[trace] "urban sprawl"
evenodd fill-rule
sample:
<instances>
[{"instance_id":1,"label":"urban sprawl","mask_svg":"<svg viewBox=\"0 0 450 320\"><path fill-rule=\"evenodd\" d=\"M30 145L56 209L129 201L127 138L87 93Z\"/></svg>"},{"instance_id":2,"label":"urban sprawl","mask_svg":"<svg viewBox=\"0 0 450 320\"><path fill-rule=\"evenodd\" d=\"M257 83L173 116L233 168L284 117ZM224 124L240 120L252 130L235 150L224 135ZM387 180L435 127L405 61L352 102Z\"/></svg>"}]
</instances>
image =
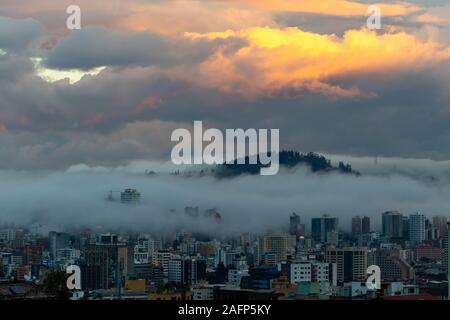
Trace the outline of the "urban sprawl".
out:
<instances>
[{"instance_id":1,"label":"urban sprawl","mask_svg":"<svg viewBox=\"0 0 450 320\"><path fill-rule=\"evenodd\" d=\"M88 228L66 231L53 231L38 223L23 227L0 222L0 300L17 299L90 299L189 300L242 300L383 299L447 300L448 248L447 218L439 216L428 217L420 213L407 215L394 211L381 212L382 230L373 230L369 216L356 216L351 219L351 226L340 226L338 218L328 215L313 218L307 226L299 214L293 213L286 222L285 231L271 231L263 234L245 233L227 236L202 235L183 231L162 235L126 231L96 232ZM66 288L67 266L79 266L81 287L78 291ZM380 267L381 284L378 290L370 290L366 284L368 276L367 270L372 264ZM128 189L122 193L122 203L138 201L140 195L136 190ZM194 219L203 216L198 207L186 207L183 213ZM220 224L222 217L216 210L208 210L203 214L213 216L215 223Z\"/></svg>"}]
</instances>

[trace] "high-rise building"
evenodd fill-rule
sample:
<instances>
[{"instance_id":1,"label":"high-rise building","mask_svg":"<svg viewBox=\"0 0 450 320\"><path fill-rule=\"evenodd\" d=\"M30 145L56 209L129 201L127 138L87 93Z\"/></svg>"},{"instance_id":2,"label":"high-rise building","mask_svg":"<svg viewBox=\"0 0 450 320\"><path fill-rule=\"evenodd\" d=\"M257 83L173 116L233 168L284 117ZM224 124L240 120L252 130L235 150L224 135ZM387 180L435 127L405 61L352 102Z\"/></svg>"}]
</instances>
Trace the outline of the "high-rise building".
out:
<instances>
[{"instance_id":1,"label":"high-rise building","mask_svg":"<svg viewBox=\"0 0 450 320\"><path fill-rule=\"evenodd\" d=\"M300 216L295 213L293 213L290 217L290 222L289 231L290 235L297 236L305 236L305 225L303 224L301 224Z\"/></svg>"},{"instance_id":2,"label":"high-rise building","mask_svg":"<svg viewBox=\"0 0 450 320\"><path fill-rule=\"evenodd\" d=\"M155 252L154 252L152 256L152 264L157 266L161 266L163 270L163 274L166 278L168 276L168 272L169 262L173 254L169 251L163 250L159 250Z\"/></svg>"},{"instance_id":3,"label":"high-rise building","mask_svg":"<svg viewBox=\"0 0 450 320\"><path fill-rule=\"evenodd\" d=\"M353 239L354 238L359 238L362 234L362 220L360 216L357 216L352 218L352 225L351 230Z\"/></svg>"},{"instance_id":4,"label":"high-rise building","mask_svg":"<svg viewBox=\"0 0 450 320\"><path fill-rule=\"evenodd\" d=\"M109 289L115 287L119 287L125 283L124 281L133 275L134 271L134 246L130 246L123 243L103 243L99 242L95 244L90 244L85 247L84 258L85 268L87 272L95 272L95 277L99 278L98 282L99 288L94 289Z\"/></svg>"},{"instance_id":5,"label":"high-rise building","mask_svg":"<svg viewBox=\"0 0 450 320\"><path fill-rule=\"evenodd\" d=\"M409 240L410 236L410 232L409 217L405 216L404 215L402 219L403 223L403 236L402 238L406 240Z\"/></svg>"},{"instance_id":6,"label":"high-rise building","mask_svg":"<svg viewBox=\"0 0 450 320\"><path fill-rule=\"evenodd\" d=\"M362 219L362 233L363 235L368 234L371 232L370 225L370 217L366 216L365 215Z\"/></svg>"},{"instance_id":7,"label":"high-rise building","mask_svg":"<svg viewBox=\"0 0 450 320\"><path fill-rule=\"evenodd\" d=\"M392 238L402 238L403 236L403 215L400 213L396 211L387 211L382 214L382 234L387 237Z\"/></svg>"},{"instance_id":8,"label":"high-rise building","mask_svg":"<svg viewBox=\"0 0 450 320\"><path fill-rule=\"evenodd\" d=\"M324 215L320 218L312 218L311 225L311 233L313 240L317 243L324 243L328 242L328 234L334 232L338 232L338 219L334 217L331 217L327 215Z\"/></svg>"},{"instance_id":9,"label":"high-rise building","mask_svg":"<svg viewBox=\"0 0 450 320\"><path fill-rule=\"evenodd\" d=\"M432 219L432 238L433 240L437 240L441 239L445 236L446 232L447 224L447 219L446 217L438 216L434 216Z\"/></svg>"},{"instance_id":10,"label":"high-rise building","mask_svg":"<svg viewBox=\"0 0 450 320\"><path fill-rule=\"evenodd\" d=\"M327 247L325 255L325 261L328 263L332 263L336 264L337 272L337 282L341 284L345 282L358 281L366 281L367 261L367 248L363 247L351 247L341 248Z\"/></svg>"},{"instance_id":11,"label":"high-rise building","mask_svg":"<svg viewBox=\"0 0 450 320\"><path fill-rule=\"evenodd\" d=\"M50 254L52 259L55 260L57 254L57 250L61 249L68 248L70 244L70 237L69 235L65 233L61 233L53 231L50 231L48 235L49 240Z\"/></svg>"},{"instance_id":12,"label":"high-rise building","mask_svg":"<svg viewBox=\"0 0 450 320\"><path fill-rule=\"evenodd\" d=\"M303 224L301 224L300 216L298 215L294 212L290 217L290 222L289 231L290 235L297 236L297 237L301 236L305 236L305 225Z\"/></svg>"},{"instance_id":13,"label":"high-rise building","mask_svg":"<svg viewBox=\"0 0 450 320\"><path fill-rule=\"evenodd\" d=\"M411 214L409 218L409 235L410 235L409 239L412 245L417 245L424 241L426 238L426 218L423 214L415 213L416 214Z\"/></svg>"},{"instance_id":14,"label":"high-rise building","mask_svg":"<svg viewBox=\"0 0 450 320\"><path fill-rule=\"evenodd\" d=\"M285 235L266 235L260 237L258 245L259 257L259 261L262 261L265 254L274 254L275 263L279 263L283 261L286 261L287 257L287 250L288 244L287 246L288 240Z\"/></svg>"},{"instance_id":15,"label":"high-rise building","mask_svg":"<svg viewBox=\"0 0 450 320\"><path fill-rule=\"evenodd\" d=\"M168 281L172 283L176 283L184 285L192 285L196 284L201 280L205 278L206 274L206 261L197 259L176 257L170 260L168 266Z\"/></svg>"}]
</instances>

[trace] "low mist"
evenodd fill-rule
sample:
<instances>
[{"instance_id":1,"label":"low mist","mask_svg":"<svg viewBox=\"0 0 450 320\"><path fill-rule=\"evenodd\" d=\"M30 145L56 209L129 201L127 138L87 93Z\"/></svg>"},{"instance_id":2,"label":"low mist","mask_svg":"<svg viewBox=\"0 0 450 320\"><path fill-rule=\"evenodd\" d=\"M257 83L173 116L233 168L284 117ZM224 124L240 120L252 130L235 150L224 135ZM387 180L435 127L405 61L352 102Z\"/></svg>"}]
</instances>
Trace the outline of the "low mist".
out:
<instances>
[{"instance_id":1,"label":"low mist","mask_svg":"<svg viewBox=\"0 0 450 320\"><path fill-rule=\"evenodd\" d=\"M450 184L445 179L434 184L433 180L416 178L413 174L402 174L398 172L390 172L386 168L377 171L373 167L382 165L371 160L348 161L363 174L359 176L334 173L312 174L305 166L290 170L282 169L276 176L240 176L235 178L217 179L211 176L199 176L189 177L173 175L169 173L179 169L170 164L160 164L143 161L133 162L126 166L111 168L78 165L61 172L30 172L4 171L0 172L2 183L0 187L0 222L26 226L35 222L56 230L61 230L86 226L104 231L110 229L121 228L158 233L172 232L176 230L196 231L223 235L244 232L264 232L268 230L287 230L290 213L297 212L309 230L311 218L326 213L338 217L340 228L347 231L350 227L350 218L355 215L369 215L372 219L372 226L376 229L380 227L381 213L388 210L397 210L405 214L421 212L429 216L442 215L449 217L450 207ZM109 191L121 191L126 188L137 188L141 193L141 204L123 204L118 201L105 201ZM216 208L223 218L222 222L203 216L203 210ZM184 212L186 206L199 207L199 218L189 217ZM421 166L410 159L408 172L420 168L419 172L426 171L428 162ZM432 171L433 175L440 176L448 175L446 165L431 167L443 169ZM153 170L156 174L146 174L145 170Z\"/></svg>"}]
</instances>

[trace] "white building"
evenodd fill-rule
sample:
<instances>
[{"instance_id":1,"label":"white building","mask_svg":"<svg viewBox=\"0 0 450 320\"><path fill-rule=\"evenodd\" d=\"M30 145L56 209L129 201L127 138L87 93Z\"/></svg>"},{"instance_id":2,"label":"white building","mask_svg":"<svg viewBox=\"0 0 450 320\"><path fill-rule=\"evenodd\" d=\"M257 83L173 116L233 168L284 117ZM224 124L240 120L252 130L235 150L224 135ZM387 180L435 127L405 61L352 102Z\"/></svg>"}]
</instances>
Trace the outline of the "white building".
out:
<instances>
[{"instance_id":1,"label":"white building","mask_svg":"<svg viewBox=\"0 0 450 320\"><path fill-rule=\"evenodd\" d=\"M168 278L168 272L169 262L172 256L171 252L167 251L157 251L153 253L152 258L152 264L162 267L164 276Z\"/></svg>"},{"instance_id":2,"label":"white building","mask_svg":"<svg viewBox=\"0 0 450 320\"><path fill-rule=\"evenodd\" d=\"M330 282L331 278L330 272L331 266L329 263L313 261L307 261L303 262L292 263L290 266L290 283L307 282Z\"/></svg>"},{"instance_id":3,"label":"white building","mask_svg":"<svg viewBox=\"0 0 450 320\"><path fill-rule=\"evenodd\" d=\"M311 282L312 280L312 264L308 262L303 262L299 263L294 263L290 265L290 282L292 283L305 282Z\"/></svg>"},{"instance_id":4,"label":"white building","mask_svg":"<svg viewBox=\"0 0 450 320\"><path fill-rule=\"evenodd\" d=\"M168 281L171 283L182 283L183 281L183 260L180 258L177 258L169 260L168 265Z\"/></svg>"},{"instance_id":5,"label":"white building","mask_svg":"<svg viewBox=\"0 0 450 320\"><path fill-rule=\"evenodd\" d=\"M415 245L419 244L425 240L426 238L426 232L425 223L426 217L422 214L417 213L415 214L410 215L409 220L409 230L410 240L411 244Z\"/></svg>"}]
</instances>

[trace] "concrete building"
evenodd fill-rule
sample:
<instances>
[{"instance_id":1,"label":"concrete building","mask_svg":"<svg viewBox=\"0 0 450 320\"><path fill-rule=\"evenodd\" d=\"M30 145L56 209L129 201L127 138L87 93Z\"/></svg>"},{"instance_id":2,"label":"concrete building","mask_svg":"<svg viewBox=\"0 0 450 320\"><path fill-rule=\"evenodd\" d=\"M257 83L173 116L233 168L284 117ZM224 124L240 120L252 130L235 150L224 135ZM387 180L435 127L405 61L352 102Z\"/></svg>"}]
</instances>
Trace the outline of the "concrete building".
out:
<instances>
[{"instance_id":1,"label":"concrete building","mask_svg":"<svg viewBox=\"0 0 450 320\"><path fill-rule=\"evenodd\" d=\"M409 239L411 244L415 246L423 242L426 238L426 217L422 214L416 213L409 216Z\"/></svg>"},{"instance_id":2,"label":"concrete building","mask_svg":"<svg viewBox=\"0 0 450 320\"><path fill-rule=\"evenodd\" d=\"M406 260L403 256L401 250L397 249L376 249L378 250L371 251L369 255L369 265L377 265L380 267L381 275L381 279L383 282L404 281L410 281L414 279L415 275L414 270L410 264Z\"/></svg>"},{"instance_id":3,"label":"concrete building","mask_svg":"<svg viewBox=\"0 0 450 320\"><path fill-rule=\"evenodd\" d=\"M383 236L390 238L403 238L403 215L400 213L396 211L387 211L382 214L382 232Z\"/></svg>"},{"instance_id":4,"label":"concrete building","mask_svg":"<svg viewBox=\"0 0 450 320\"><path fill-rule=\"evenodd\" d=\"M172 257L172 253L170 251L162 250L157 250L159 251L154 252L152 256L152 264L157 266L161 266L165 277L168 277L169 267L169 262Z\"/></svg>"},{"instance_id":5,"label":"concrete building","mask_svg":"<svg viewBox=\"0 0 450 320\"><path fill-rule=\"evenodd\" d=\"M306 232L304 224L301 224L300 216L299 216L295 213L294 213L290 216L290 220L289 231L290 235L298 237L305 236L305 232Z\"/></svg>"},{"instance_id":6,"label":"concrete building","mask_svg":"<svg viewBox=\"0 0 450 320\"><path fill-rule=\"evenodd\" d=\"M353 238L358 239L362 234L362 220L360 216L357 216L352 218L351 232Z\"/></svg>"},{"instance_id":7,"label":"concrete building","mask_svg":"<svg viewBox=\"0 0 450 320\"><path fill-rule=\"evenodd\" d=\"M338 218L332 217L328 215L324 215L320 218L312 218L311 223L311 235L313 239L316 243L327 243L329 239L328 240L328 235L334 232L338 232Z\"/></svg>"},{"instance_id":8,"label":"concrete building","mask_svg":"<svg viewBox=\"0 0 450 320\"><path fill-rule=\"evenodd\" d=\"M337 283L341 283L355 281L366 281L367 261L367 248L363 247L349 247L343 248L327 247L325 255L325 262L330 263L336 264L336 271Z\"/></svg>"},{"instance_id":9,"label":"concrete building","mask_svg":"<svg viewBox=\"0 0 450 320\"><path fill-rule=\"evenodd\" d=\"M275 264L286 260L287 258L288 240L287 236L283 235L266 235L259 238L258 250L259 252L259 261L263 261L264 255L273 254Z\"/></svg>"}]
</instances>

